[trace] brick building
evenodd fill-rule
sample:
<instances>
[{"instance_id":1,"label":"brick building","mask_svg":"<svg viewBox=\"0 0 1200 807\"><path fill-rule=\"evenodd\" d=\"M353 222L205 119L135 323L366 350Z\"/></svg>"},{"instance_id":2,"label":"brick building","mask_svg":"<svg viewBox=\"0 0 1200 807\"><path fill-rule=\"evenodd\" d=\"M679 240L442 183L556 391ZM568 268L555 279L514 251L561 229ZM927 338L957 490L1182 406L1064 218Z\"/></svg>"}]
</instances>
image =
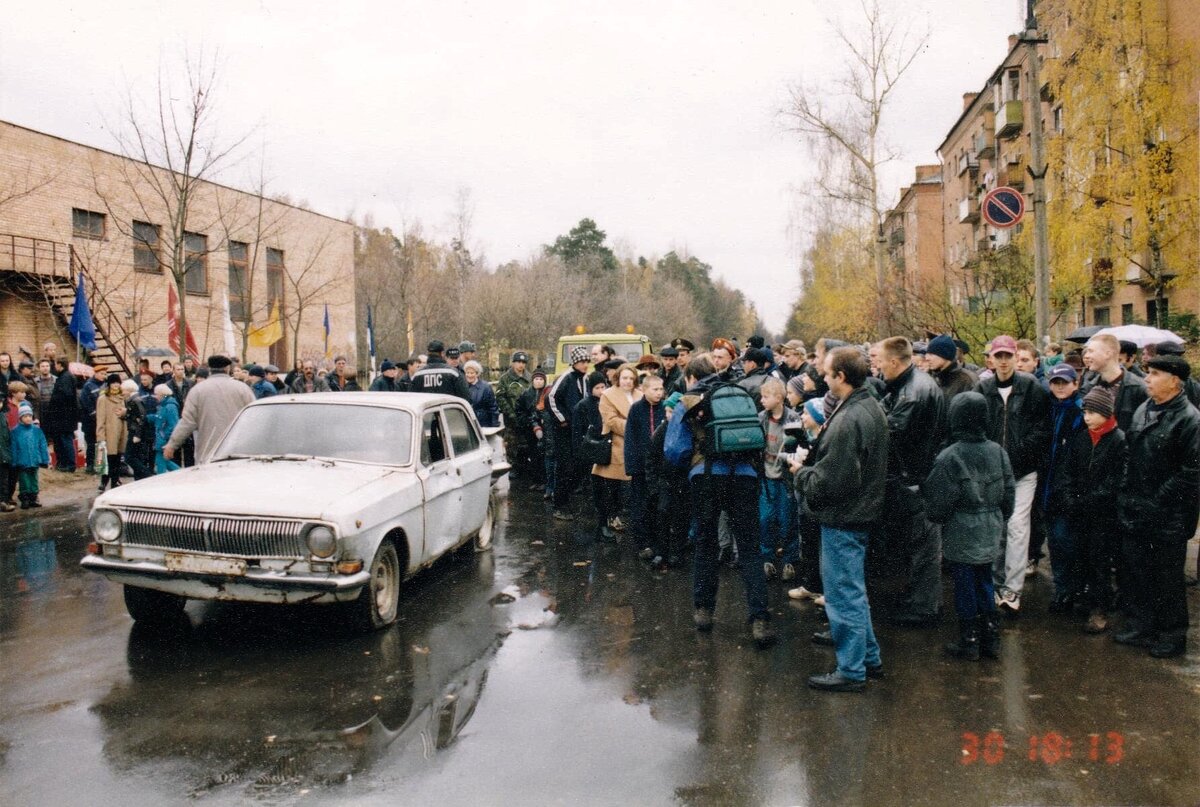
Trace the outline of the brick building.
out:
<instances>
[{"instance_id":1,"label":"brick building","mask_svg":"<svg viewBox=\"0 0 1200 807\"><path fill-rule=\"evenodd\" d=\"M137 348L168 348L168 286L174 283L170 269L169 208L157 196L154 185L171 179L170 172L106 151L0 121L0 349L16 355L21 346L39 356L42 343L53 340L74 357L76 347L67 334L76 277L83 272L98 333L96 359L130 368ZM186 234L179 245L186 262L184 302L187 320L201 356L224 351L231 330L234 354L246 360L288 366L299 357L323 357L325 349L324 311L329 306L329 350L354 355L357 338L354 272L354 226L346 222L212 182L199 184L188 215ZM243 347L246 331L266 325L277 309L283 336L268 347Z\"/></svg>"},{"instance_id":2,"label":"brick building","mask_svg":"<svg viewBox=\"0 0 1200 807\"><path fill-rule=\"evenodd\" d=\"M917 165L913 183L902 189L896 206L886 214L883 225L888 254L888 265L900 298L897 303L903 308L914 302L931 299L939 295L946 282L942 218L942 165ZM904 320L908 322L925 319L922 311L904 311Z\"/></svg>"}]
</instances>

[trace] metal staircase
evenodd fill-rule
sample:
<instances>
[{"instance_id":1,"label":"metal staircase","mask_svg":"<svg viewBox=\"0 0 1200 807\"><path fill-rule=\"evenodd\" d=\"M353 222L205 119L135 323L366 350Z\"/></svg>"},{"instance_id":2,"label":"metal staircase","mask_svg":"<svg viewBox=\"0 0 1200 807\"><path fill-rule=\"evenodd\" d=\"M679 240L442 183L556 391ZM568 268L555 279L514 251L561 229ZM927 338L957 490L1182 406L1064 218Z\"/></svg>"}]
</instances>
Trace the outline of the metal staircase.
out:
<instances>
[{"instance_id":1,"label":"metal staircase","mask_svg":"<svg viewBox=\"0 0 1200 807\"><path fill-rule=\"evenodd\" d=\"M72 245L53 241L11 234L0 234L0 272L15 273L17 288L28 293L40 295L54 313L61 333L65 335L74 310L76 281L80 273L84 276L88 302L96 332L96 349L88 353L90 362L103 364L127 377L132 377L131 361L136 348L121 319L108 303L94 277Z\"/></svg>"}]
</instances>

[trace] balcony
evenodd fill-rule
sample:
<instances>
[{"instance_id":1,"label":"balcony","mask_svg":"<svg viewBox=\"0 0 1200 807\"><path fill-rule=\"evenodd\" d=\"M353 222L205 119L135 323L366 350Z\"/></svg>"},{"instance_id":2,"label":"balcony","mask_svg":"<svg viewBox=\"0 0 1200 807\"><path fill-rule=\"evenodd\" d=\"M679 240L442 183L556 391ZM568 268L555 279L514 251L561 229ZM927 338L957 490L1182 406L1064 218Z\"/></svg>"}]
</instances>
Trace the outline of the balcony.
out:
<instances>
[{"instance_id":1,"label":"balcony","mask_svg":"<svg viewBox=\"0 0 1200 807\"><path fill-rule=\"evenodd\" d=\"M961 223L969 223L978 222L980 215L979 201L975 198L970 197L960 200L958 220Z\"/></svg>"},{"instance_id":2,"label":"balcony","mask_svg":"<svg viewBox=\"0 0 1200 807\"><path fill-rule=\"evenodd\" d=\"M1087 179L1086 188L1086 193L1097 206L1101 206L1110 200L1111 196L1110 181L1108 173L1102 170L1097 170Z\"/></svg>"},{"instance_id":3,"label":"balcony","mask_svg":"<svg viewBox=\"0 0 1200 807\"><path fill-rule=\"evenodd\" d=\"M1009 138L1018 134L1023 126L1023 103L1018 100L1004 102L998 109L995 118L995 135L1000 138Z\"/></svg>"},{"instance_id":4,"label":"balcony","mask_svg":"<svg viewBox=\"0 0 1200 807\"><path fill-rule=\"evenodd\" d=\"M975 151L979 159L990 159L995 155L994 141L988 137L986 133L982 132L975 136L973 143Z\"/></svg>"},{"instance_id":5,"label":"balcony","mask_svg":"<svg viewBox=\"0 0 1200 807\"><path fill-rule=\"evenodd\" d=\"M958 161L957 170L956 174L960 176L967 171L978 172L979 168L979 160L976 152L967 152L959 156Z\"/></svg>"},{"instance_id":6,"label":"balcony","mask_svg":"<svg viewBox=\"0 0 1200 807\"><path fill-rule=\"evenodd\" d=\"M1010 162L1007 167L1004 179L1004 184L1008 186L1020 189L1024 188L1026 180L1026 163L1023 157L1014 162Z\"/></svg>"},{"instance_id":7,"label":"balcony","mask_svg":"<svg viewBox=\"0 0 1200 807\"><path fill-rule=\"evenodd\" d=\"M890 246L894 247L902 245L905 243L905 232L903 227L898 227L890 231L888 238Z\"/></svg>"}]
</instances>

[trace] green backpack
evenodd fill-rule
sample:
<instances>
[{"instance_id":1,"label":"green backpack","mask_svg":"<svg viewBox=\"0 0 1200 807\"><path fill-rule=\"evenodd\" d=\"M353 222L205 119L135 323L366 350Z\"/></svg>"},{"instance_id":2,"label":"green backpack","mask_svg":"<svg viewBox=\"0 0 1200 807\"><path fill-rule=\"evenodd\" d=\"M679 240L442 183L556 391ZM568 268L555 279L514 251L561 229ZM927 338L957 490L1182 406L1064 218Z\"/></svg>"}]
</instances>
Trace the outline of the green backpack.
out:
<instances>
[{"instance_id":1,"label":"green backpack","mask_svg":"<svg viewBox=\"0 0 1200 807\"><path fill-rule=\"evenodd\" d=\"M705 458L706 472L714 459L735 462L743 461L753 463L756 468L761 465L766 444L765 433L759 420L757 408L753 398L747 390L735 383L721 383L706 390L702 398L688 413L700 428L700 450Z\"/></svg>"}]
</instances>

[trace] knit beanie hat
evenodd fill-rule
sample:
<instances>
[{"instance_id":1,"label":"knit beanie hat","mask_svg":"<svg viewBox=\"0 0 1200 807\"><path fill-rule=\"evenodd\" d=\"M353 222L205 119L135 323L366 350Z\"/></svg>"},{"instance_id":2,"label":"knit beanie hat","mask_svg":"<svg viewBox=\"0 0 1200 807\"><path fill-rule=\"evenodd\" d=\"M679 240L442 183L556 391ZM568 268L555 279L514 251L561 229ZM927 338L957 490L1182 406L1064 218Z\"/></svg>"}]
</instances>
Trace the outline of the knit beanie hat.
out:
<instances>
[{"instance_id":1,"label":"knit beanie hat","mask_svg":"<svg viewBox=\"0 0 1200 807\"><path fill-rule=\"evenodd\" d=\"M590 354L588 348L584 346L575 346L570 352L570 359L572 365L590 360Z\"/></svg>"},{"instance_id":2,"label":"knit beanie hat","mask_svg":"<svg viewBox=\"0 0 1200 807\"><path fill-rule=\"evenodd\" d=\"M942 334L929 341L927 348L927 354L931 355L935 355L948 361L954 361L957 356L957 347L952 337L948 335Z\"/></svg>"},{"instance_id":3,"label":"knit beanie hat","mask_svg":"<svg viewBox=\"0 0 1200 807\"><path fill-rule=\"evenodd\" d=\"M802 381L802 374L798 373L789 380L787 384L787 391L802 397L804 393L804 389Z\"/></svg>"},{"instance_id":4,"label":"knit beanie hat","mask_svg":"<svg viewBox=\"0 0 1200 807\"><path fill-rule=\"evenodd\" d=\"M815 422L819 425L823 425L826 420L826 415L823 403L811 398L810 400L805 402L804 409Z\"/></svg>"},{"instance_id":5,"label":"knit beanie hat","mask_svg":"<svg viewBox=\"0 0 1200 807\"><path fill-rule=\"evenodd\" d=\"M607 377L604 373L595 371L587 375L587 387L590 392L597 384L603 384L607 385L608 381Z\"/></svg>"},{"instance_id":6,"label":"knit beanie hat","mask_svg":"<svg viewBox=\"0 0 1200 807\"><path fill-rule=\"evenodd\" d=\"M1082 406L1085 411L1093 411L1107 418L1112 417L1114 413L1115 402L1113 394L1108 390L1096 385L1083 397Z\"/></svg>"}]
</instances>

